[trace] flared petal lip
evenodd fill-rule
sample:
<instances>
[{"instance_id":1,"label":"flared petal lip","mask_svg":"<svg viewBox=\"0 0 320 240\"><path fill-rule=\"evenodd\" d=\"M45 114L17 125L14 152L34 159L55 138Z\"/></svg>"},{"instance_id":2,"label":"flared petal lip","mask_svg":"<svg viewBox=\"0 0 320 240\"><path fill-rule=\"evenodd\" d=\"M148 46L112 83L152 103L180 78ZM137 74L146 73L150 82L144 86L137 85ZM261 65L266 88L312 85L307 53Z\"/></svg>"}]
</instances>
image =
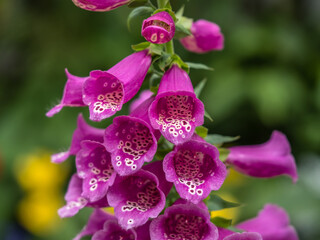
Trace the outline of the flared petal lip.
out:
<instances>
[{"instance_id":1,"label":"flared petal lip","mask_svg":"<svg viewBox=\"0 0 320 240\"><path fill-rule=\"evenodd\" d=\"M205 240L218 240L218 229L214 224L210 222L210 216L209 212L205 211L204 209L200 208L195 205L190 203L185 203L187 204L177 204L173 205L165 210L164 215L162 215L153 220L150 225L150 233L151 239L164 240L166 240L165 236L164 238L165 230L164 232L165 226L164 228L166 217L167 219L170 215L177 214L183 214L200 216L207 223L208 227L208 232L204 238L202 239Z\"/></svg>"},{"instance_id":2,"label":"flared petal lip","mask_svg":"<svg viewBox=\"0 0 320 240\"><path fill-rule=\"evenodd\" d=\"M89 83L97 80L101 77L107 77L115 79L121 83L123 95L119 104L119 110L116 111L112 114L106 117L102 115L109 115L107 114L95 114L90 112L90 120L95 121L100 121L111 116L115 114L116 112L121 110L124 103L125 103L124 99L125 99L126 92L125 89L124 82L120 79L107 71L95 70L94 70L90 72L90 77L84 82L83 89L83 101L86 105L90 107L90 106L93 102L91 100L90 101L85 93L85 92ZM103 113L106 111L102 112Z\"/></svg>"},{"instance_id":3,"label":"flared petal lip","mask_svg":"<svg viewBox=\"0 0 320 240\"><path fill-rule=\"evenodd\" d=\"M155 119L156 109L158 102L161 98L168 96L177 95L181 95L188 96L192 97L196 104L194 112L198 112L195 122L195 126L199 126L203 124L204 122L204 105L196 96L193 92L187 91L166 91L168 92L163 92L157 95L155 99L151 105L148 111L151 124L154 129L160 129L160 125L157 123ZM201 116L202 114L202 117L198 117Z\"/></svg>"},{"instance_id":4,"label":"flared petal lip","mask_svg":"<svg viewBox=\"0 0 320 240\"><path fill-rule=\"evenodd\" d=\"M111 206L116 208L114 213L116 213L120 210L117 210L118 205L122 203L127 194L119 192L120 190L124 188L121 186L123 181L127 178L134 176L136 176L148 179L156 183L157 188L160 194L160 198L159 202L154 208L149 210L144 213L149 215L148 216L143 223L140 224L142 225L148 221L149 217L154 218L156 218L164 207L166 198L163 192L160 190L159 185L159 181L155 174L152 173L141 169L138 172L128 176L120 177L122 176L117 176L117 178L114 185L110 188L108 193L107 194L107 198L110 205ZM122 227L126 229L129 229L133 227L137 227L141 225L137 225L134 224L129 226L128 223L122 224L119 222ZM123 220L123 217L119 216L117 216L118 220ZM120 213L124 214L123 212ZM130 186L125 186L128 187Z\"/></svg>"},{"instance_id":5,"label":"flared petal lip","mask_svg":"<svg viewBox=\"0 0 320 240\"><path fill-rule=\"evenodd\" d=\"M109 142L108 138L110 138L109 133L110 132L112 131L112 127L118 122L125 121L132 121L137 122L147 127L152 137L153 141L153 143L143 158L139 159L140 161L144 162L148 162L152 161L155 154L157 150L157 140L154 134L154 129L145 121L139 118L128 116L119 116L114 118L113 122L114 123L107 128L106 127L104 138L104 145L107 151L111 153L112 155L112 160L114 157L114 153L120 150L118 149L113 148L107 143ZM143 164L142 163L141 167L131 171L130 174L126 174L120 173L118 172L119 175L123 176L132 174L137 172L141 168ZM117 167L115 161L111 160L113 166L116 171Z\"/></svg>"},{"instance_id":6,"label":"flared petal lip","mask_svg":"<svg viewBox=\"0 0 320 240\"><path fill-rule=\"evenodd\" d=\"M78 0L72 0L75 5L80 8L84 10L96 12L103 12L110 11L114 9L124 5L128 3L131 0L118 1L114 1L115 3L110 5L110 3L105 6L95 6L91 4L86 5L82 3ZM111 2L113 1L108 1ZM90 7L87 6L89 5Z\"/></svg>"},{"instance_id":7,"label":"flared petal lip","mask_svg":"<svg viewBox=\"0 0 320 240\"><path fill-rule=\"evenodd\" d=\"M163 167L166 174L166 178L168 182L173 182L178 192L181 197L190 201L195 204L198 204L202 200L208 196L212 190L218 190L222 185L225 179L227 174L227 170L225 166L219 159L219 152L217 148L212 145L202 141L195 140L191 140L179 145L177 145L174 150L166 155L163 161ZM173 164L173 160L175 155L180 149L196 149L200 152L200 148L202 152L211 156L213 161L215 165L215 173L213 176L209 176L206 182L203 186L207 191L203 191L203 195L201 196L192 195L188 194L183 185L179 182L178 177L174 168Z\"/></svg>"}]
</instances>

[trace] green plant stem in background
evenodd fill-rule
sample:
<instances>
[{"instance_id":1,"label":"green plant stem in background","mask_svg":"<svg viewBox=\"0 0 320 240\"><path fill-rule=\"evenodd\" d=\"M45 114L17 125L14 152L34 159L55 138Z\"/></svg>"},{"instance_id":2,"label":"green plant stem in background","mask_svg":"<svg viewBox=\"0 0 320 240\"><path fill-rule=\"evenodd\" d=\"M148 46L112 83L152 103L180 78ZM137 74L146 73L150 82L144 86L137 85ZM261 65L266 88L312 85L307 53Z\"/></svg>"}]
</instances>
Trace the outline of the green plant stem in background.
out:
<instances>
[{"instance_id":1,"label":"green plant stem in background","mask_svg":"<svg viewBox=\"0 0 320 240\"><path fill-rule=\"evenodd\" d=\"M158 9L159 8L164 8L166 4L167 0L157 0Z\"/></svg>"},{"instance_id":2,"label":"green plant stem in background","mask_svg":"<svg viewBox=\"0 0 320 240\"><path fill-rule=\"evenodd\" d=\"M174 47L173 40L172 40L168 42L167 42L165 46L166 46L166 52L172 55L174 54Z\"/></svg>"}]
</instances>

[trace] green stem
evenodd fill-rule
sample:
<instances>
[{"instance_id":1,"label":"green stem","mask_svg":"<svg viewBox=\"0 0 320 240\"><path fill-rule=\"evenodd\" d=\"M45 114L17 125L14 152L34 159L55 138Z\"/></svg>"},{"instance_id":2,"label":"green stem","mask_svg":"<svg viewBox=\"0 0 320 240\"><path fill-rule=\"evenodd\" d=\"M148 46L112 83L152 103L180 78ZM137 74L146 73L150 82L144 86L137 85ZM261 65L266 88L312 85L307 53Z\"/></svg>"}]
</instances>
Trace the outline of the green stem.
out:
<instances>
[{"instance_id":1,"label":"green stem","mask_svg":"<svg viewBox=\"0 0 320 240\"><path fill-rule=\"evenodd\" d=\"M164 8L166 4L167 0L157 0L158 8Z\"/></svg>"},{"instance_id":2,"label":"green stem","mask_svg":"<svg viewBox=\"0 0 320 240\"><path fill-rule=\"evenodd\" d=\"M172 55L174 54L174 47L173 40L172 40L168 42L167 42L165 46L166 48L166 52Z\"/></svg>"}]
</instances>

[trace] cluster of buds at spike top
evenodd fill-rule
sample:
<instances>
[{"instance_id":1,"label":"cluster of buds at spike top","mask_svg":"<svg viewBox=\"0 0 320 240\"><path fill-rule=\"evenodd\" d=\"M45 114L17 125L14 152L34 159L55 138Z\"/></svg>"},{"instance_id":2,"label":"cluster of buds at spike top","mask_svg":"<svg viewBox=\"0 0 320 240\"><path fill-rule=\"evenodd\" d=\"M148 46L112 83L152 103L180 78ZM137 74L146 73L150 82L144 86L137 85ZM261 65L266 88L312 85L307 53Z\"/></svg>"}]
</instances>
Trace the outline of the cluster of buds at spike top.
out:
<instances>
[{"instance_id":1,"label":"cluster of buds at spike top","mask_svg":"<svg viewBox=\"0 0 320 240\"><path fill-rule=\"evenodd\" d=\"M220 189L227 175L227 166L231 166L240 172L253 177L273 177L281 175L289 175L295 182L298 178L295 163L288 140L283 133L275 131L268 142L260 145L230 147L225 163L219 159L219 151L217 147L208 143L201 137L196 134L196 128L204 123L204 104L197 98L189 74L183 69L184 63L176 56L172 56L161 79L157 93L148 90L142 91L138 99L132 102L129 115L116 116L106 129L99 129L92 127L79 114L77 127L73 134L71 145L68 151L52 155L52 162L61 163L71 155L75 156L76 172L71 178L65 198L67 204L57 211L61 217L72 217L85 207L95 208L86 226L74 239L79 240L84 236L91 235L93 240L116 239L141 240L176 240L180 239L199 240L298 240L297 234L289 222L289 218L284 210L274 205L267 205L256 218L241 223L235 226L245 232L240 233L217 227L210 220L209 210L204 203L211 192ZM147 43L148 48L128 56L107 71L92 70L88 77L76 77L65 71L68 77L61 102L46 114L50 117L57 113L65 106L77 107L88 106L91 121L100 121L113 115L138 93L150 67L150 72L155 71L151 67L154 46ZM190 28L192 35L179 39L184 47L193 52L202 53L223 48L223 36L218 25L204 20L197 20ZM175 24L171 15L165 11L154 14L142 22L142 34L150 43L162 44L172 40L175 33ZM83 9L95 11L107 11L130 2L127 0L74 0L75 4ZM168 208L164 210L168 193L177 195L172 200ZM116 214L110 215L100 209L109 206L113 207ZM171 192L173 185L176 190Z\"/></svg>"},{"instance_id":2,"label":"cluster of buds at spike top","mask_svg":"<svg viewBox=\"0 0 320 240\"><path fill-rule=\"evenodd\" d=\"M116 8L124 5L128 3L131 0L72 0L74 4L80 8L90 11L92 11L103 12L112 10Z\"/></svg>"}]
</instances>

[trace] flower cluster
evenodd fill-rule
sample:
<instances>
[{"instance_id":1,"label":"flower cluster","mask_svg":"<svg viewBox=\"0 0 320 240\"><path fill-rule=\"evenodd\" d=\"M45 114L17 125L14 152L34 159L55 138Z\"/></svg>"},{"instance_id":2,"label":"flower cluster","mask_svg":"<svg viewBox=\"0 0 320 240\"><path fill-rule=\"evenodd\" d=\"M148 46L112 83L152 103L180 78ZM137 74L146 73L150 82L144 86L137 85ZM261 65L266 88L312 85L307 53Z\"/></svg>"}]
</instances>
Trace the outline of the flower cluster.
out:
<instances>
[{"instance_id":1,"label":"flower cluster","mask_svg":"<svg viewBox=\"0 0 320 240\"><path fill-rule=\"evenodd\" d=\"M297 239L294 229L290 227L287 215L279 207L268 205L258 217L237 226L245 233L234 233L230 230L218 228L210 219L210 210L206 205L211 193L220 189L227 175L227 166L232 166L238 171L253 177L272 177L284 174L289 175L296 181L297 175L295 164L288 141L282 133L275 131L267 143L256 146L231 147L225 162L219 157L221 149L207 141L205 136L197 131L204 123L205 111L204 104L198 98L188 74L189 66L180 59L173 51L173 38L182 27L187 36L181 36L180 41L187 50L198 53L223 49L223 36L218 25L204 20L197 20L188 27L184 24L183 17L178 18L172 10L170 4L163 5L163 1L159 1L159 9L142 22L141 34L148 42L136 45L133 53L106 71L96 70L90 72L87 77L75 77L66 70L67 80L62 99L59 104L46 114L50 117L57 113L65 106L88 106L91 121L100 121L114 115L130 100L138 93L145 79L161 79L160 83L141 93L138 99L132 102L129 115L116 116L111 124L104 129L97 129L87 124L81 114L78 118L78 127L74 132L69 150L52 156L52 162L60 164L73 154L77 171L72 177L65 197L66 205L57 211L61 217L71 217L84 207L92 207L94 210L86 226L75 239L81 239L82 236L91 235L93 240L112 239L194 240L241 239L281 239L292 240ZM77 7L92 11L107 11L126 4L129 0L73 0ZM107 214L101 208L109 206L114 208L114 215ZM274 217L279 220L268 228L264 228ZM146 1L150 10L155 6ZM168 197L169 193L175 197Z\"/></svg>"}]
</instances>

